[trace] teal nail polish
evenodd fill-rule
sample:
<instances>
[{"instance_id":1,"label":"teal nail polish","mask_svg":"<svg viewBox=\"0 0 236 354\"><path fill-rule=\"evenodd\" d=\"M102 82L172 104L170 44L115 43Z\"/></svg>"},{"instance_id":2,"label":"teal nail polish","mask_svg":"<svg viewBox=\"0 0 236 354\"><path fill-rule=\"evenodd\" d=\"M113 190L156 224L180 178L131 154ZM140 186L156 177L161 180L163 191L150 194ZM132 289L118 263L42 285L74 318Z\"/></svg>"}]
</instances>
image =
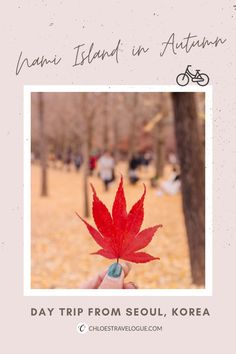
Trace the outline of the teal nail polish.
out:
<instances>
[{"instance_id":1,"label":"teal nail polish","mask_svg":"<svg viewBox=\"0 0 236 354\"><path fill-rule=\"evenodd\" d=\"M108 276L115 278L116 278L120 277L122 270L122 266L118 263L114 263L109 267L108 272Z\"/></svg>"}]
</instances>

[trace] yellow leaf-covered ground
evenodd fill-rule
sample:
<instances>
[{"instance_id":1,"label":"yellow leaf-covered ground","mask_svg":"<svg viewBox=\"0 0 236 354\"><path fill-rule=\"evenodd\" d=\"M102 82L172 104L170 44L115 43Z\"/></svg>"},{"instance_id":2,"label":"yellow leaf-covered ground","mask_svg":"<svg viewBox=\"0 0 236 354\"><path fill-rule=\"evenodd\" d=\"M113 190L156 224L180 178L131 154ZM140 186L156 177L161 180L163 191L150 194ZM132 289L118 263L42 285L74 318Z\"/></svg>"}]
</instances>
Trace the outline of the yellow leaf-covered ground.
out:
<instances>
[{"instance_id":1,"label":"yellow leaf-covered ground","mask_svg":"<svg viewBox=\"0 0 236 354\"><path fill-rule=\"evenodd\" d=\"M40 198L40 167L33 164L32 169L32 288L79 288L80 284L100 270L104 269L111 264L111 261L99 256L89 254L96 251L99 247L88 233L85 227L75 214L75 210L83 215L83 203L82 170L78 174L74 171L68 172L63 170L49 169L49 197ZM160 261L155 261L144 264L132 264L132 269L128 279L135 282L141 288L189 288L194 287L191 283L189 259L187 241L181 202L181 195L156 197L154 189L150 189L148 178L150 171L148 172L143 171L142 176L148 188L145 203L145 215L143 227L148 227L161 222L163 226L146 249L150 254L161 257ZM111 187L109 192L104 192L102 184L97 175L89 179L94 185L99 196L111 210L111 208L119 180L119 172L125 175L126 167L123 163L118 165L116 181ZM125 192L127 200L128 208L139 198L143 190L142 183L132 186L125 179ZM88 220L93 224L92 217Z\"/></svg>"}]
</instances>

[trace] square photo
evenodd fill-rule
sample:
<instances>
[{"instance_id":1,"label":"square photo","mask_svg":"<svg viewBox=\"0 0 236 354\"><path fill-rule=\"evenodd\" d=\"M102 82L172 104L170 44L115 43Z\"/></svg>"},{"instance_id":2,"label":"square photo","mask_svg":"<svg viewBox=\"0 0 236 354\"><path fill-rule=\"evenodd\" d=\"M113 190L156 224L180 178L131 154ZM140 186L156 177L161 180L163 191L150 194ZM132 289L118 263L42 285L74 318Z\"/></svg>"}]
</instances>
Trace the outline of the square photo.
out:
<instances>
[{"instance_id":1,"label":"square photo","mask_svg":"<svg viewBox=\"0 0 236 354\"><path fill-rule=\"evenodd\" d=\"M29 134L25 148L26 181L29 188L25 201L28 218L25 222L25 282L28 293L67 294L78 294L106 292L110 294L132 294L165 294L169 291L182 294L186 290L196 294L207 289L210 276L207 265L211 258L210 210L211 206L211 170L210 147L207 153L206 133L212 134L207 125L207 93L203 89L199 92L134 88L124 90L101 87L72 90L66 89L54 90L49 86L46 90L29 88L25 97L25 104L29 119L28 126L26 116L25 138Z\"/></svg>"}]
</instances>

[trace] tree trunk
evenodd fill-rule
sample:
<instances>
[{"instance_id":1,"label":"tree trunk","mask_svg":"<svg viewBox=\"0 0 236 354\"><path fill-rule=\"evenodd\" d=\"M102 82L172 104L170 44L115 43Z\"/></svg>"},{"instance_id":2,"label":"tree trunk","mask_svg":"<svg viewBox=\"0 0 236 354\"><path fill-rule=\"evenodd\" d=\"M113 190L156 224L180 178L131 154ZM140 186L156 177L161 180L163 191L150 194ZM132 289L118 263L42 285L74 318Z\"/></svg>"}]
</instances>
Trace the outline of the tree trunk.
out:
<instances>
[{"instance_id":1,"label":"tree trunk","mask_svg":"<svg viewBox=\"0 0 236 354\"><path fill-rule=\"evenodd\" d=\"M90 148L90 144L91 142L89 138L90 129L91 129L89 118L87 115L87 94L83 92L82 97L82 112L84 120L84 124L83 145L83 178L84 198L84 217L88 218L90 216L89 209L89 204L88 187L89 167Z\"/></svg>"},{"instance_id":2,"label":"tree trunk","mask_svg":"<svg viewBox=\"0 0 236 354\"><path fill-rule=\"evenodd\" d=\"M85 139L83 146L83 153L84 163L83 161L84 169L83 181L84 195L84 217L88 218L90 216L89 209L89 202L88 189L88 185L89 167L89 150L88 141Z\"/></svg>"},{"instance_id":3,"label":"tree trunk","mask_svg":"<svg viewBox=\"0 0 236 354\"><path fill-rule=\"evenodd\" d=\"M204 166L202 158L201 144L196 106L194 93L172 93L175 121L175 127L177 147L181 170L181 177L183 200L183 208L188 239L190 256L192 279L195 284L200 285L205 285L205 207Z\"/></svg>"},{"instance_id":4,"label":"tree trunk","mask_svg":"<svg viewBox=\"0 0 236 354\"><path fill-rule=\"evenodd\" d=\"M136 131L137 123L138 105L138 93L136 92L134 93L133 94L133 99L130 110L131 110L131 117L129 129L128 151L128 159L130 160L135 152L136 152Z\"/></svg>"},{"instance_id":5,"label":"tree trunk","mask_svg":"<svg viewBox=\"0 0 236 354\"><path fill-rule=\"evenodd\" d=\"M168 111L167 96L165 93L159 93L159 101L157 104L156 108L157 112L159 112L156 117L158 117L159 121L155 124L154 129L154 146L155 168L155 173L156 177L162 177L163 175L166 159L165 152L166 154L165 143L165 128L166 124L165 122L168 115Z\"/></svg>"},{"instance_id":6,"label":"tree trunk","mask_svg":"<svg viewBox=\"0 0 236 354\"><path fill-rule=\"evenodd\" d=\"M40 139L40 152L41 172L41 196L48 196L48 192L47 173L47 145L45 131L44 109L43 93L39 91L39 119Z\"/></svg>"},{"instance_id":7,"label":"tree trunk","mask_svg":"<svg viewBox=\"0 0 236 354\"><path fill-rule=\"evenodd\" d=\"M120 93L113 93L111 96L111 104L110 102L112 109L112 120L113 140L113 153L115 162L116 164L119 160L119 151L118 147L119 141L119 123L118 119L120 114L120 102L121 96L120 98ZM117 95L119 95L118 98L117 100Z\"/></svg>"},{"instance_id":8,"label":"tree trunk","mask_svg":"<svg viewBox=\"0 0 236 354\"><path fill-rule=\"evenodd\" d=\"M106 152L107 151L109 147L108 145L109 141L108 132L108 93L104 92L106 93L103 93L103 100L104 98L103 107L103 119L104 123L103 130L103 148Z\"/></svg>"},{"instance_id":9,"label":"tree trunk","mask_svg":"<svg viewBox=\"0 0 236 354\"><path fill-rule=\"evenodd\" d=\"M162 177L164 168L165 160L165 144L163 134L163 122L162 120L154 126L154 142L155 162L155 172L157 178Z\"/></svg>"},{"instance_id":10,"label":"tree trunk","mask_svg":"<svg viewBox=\"0 0 236 354\"><path fill-rule=\"evenodd\" d=\"M84 217L90 217L89 206L88 183L89 172L89 161L91 153L92 148L93 128L93 121L95 113L95 108L94 106L91 110L91 103L89 99L89 93L83 93L82 96L82 111L84 122L83 127L84 125L83 138L82 137L83 145L83 167L84 173L83 177L84 195Z\"/></svg>"},{"instance_id":11,"label":"tree trunk","mask_svg":"<svg viewBox=\"0 0 236 354\"><path fill-rule=\"evenodd\" d=\"M119 160L119 152L118 148L119 136L119 129L117 117L113 118L113 134L114 140L113 144L114 156L115 163L117 163Z\"/></svg>"}]
</instances>

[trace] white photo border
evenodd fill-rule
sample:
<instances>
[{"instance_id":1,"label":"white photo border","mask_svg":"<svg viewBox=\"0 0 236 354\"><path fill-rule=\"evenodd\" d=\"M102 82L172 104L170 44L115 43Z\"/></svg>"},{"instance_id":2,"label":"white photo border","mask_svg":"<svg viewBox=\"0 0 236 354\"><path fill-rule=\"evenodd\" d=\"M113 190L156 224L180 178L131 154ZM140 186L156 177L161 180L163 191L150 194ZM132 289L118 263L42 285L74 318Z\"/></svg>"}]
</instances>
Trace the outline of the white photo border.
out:
<instances>
[{"instance_id":1,"label":"white photo border","mask_svg":"<svg viewBox=\"0 0 236 354\"><path fill-rule=\"evenodd\" d=\"M213 178L213 128L212 105L212 86L200 87L194 86L182 87L175 85L140 85L58 85L24 85L24 92L23 141L23 150L24 156L23 167L24 181L23 210L24 214L23 221L23 233L24 237L23 244L24 265L23 270L23 280L24 296L110 296L208 296L212 296L213 262ZM135 290L123 289L32 289L31 286L31 93L34 92L133 92L205 92L205 289L139 289Z\"/></svg>"}]
</instances>

